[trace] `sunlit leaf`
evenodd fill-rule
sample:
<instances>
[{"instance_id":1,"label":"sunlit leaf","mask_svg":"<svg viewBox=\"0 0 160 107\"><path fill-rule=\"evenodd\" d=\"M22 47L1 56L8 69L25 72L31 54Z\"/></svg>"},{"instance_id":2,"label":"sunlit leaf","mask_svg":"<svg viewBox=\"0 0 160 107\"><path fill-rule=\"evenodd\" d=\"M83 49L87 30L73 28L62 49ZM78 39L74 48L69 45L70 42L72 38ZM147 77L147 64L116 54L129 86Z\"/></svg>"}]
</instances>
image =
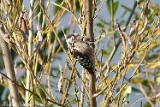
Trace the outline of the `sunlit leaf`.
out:
<instances>
[{"instance_id":1,"label":"sunlit leaf","mask_svg":"<svg viewBox=\"0 0 160 107\"><path fill-rule=\"evenodd\" d=\"M130 81L134 84L138 84L142 82L143 80L143 78L137 78L139 79L136 78L134 79L133 79ZM138 76L140 76L139 73ZM135 74L135 76L136 76L136 75Z\"/></svg>"},{"instance_id":2,"label":"sunlit leaf","mask_svg":"<svg viewBox=\"0 0 160 107\"><path fill-rule=\"evenodd\" d=\"M145 66L148 68L155 68L160 66L160 61L158 60L155 61L150 63L149 63Z\"/></svg>"},{"instance_id":3,"label":"sunlit leaf","mask_svg":"<svg viewBox=\"0 0 160 107\"><path fill-rule=\"evenodd\" d=\"M144 0L137 0L138 5L143 4Z\"/></svg>"},{"instance_id":4,"label":"sunlit leaf","mask_svg":"<svg viewBox=\"0 0 160 107\"><path fill-rule=\"evenodd\" d=\"M156 80L156 82L159 86L160 84L160 77L157 77Z\"/></svg>"},{"instance_id":5,"label":"sunlit leaf","mask_svg":"<svg viewBox=\"0 0 160 107\"><path fill-rule=\"evenodd\" d=\"M122 92L122 96L125 98L126 96L126 100L128 98L132 91L132 86L130 85L126 85L123 90Z\"/></svg>"},{"instance_id":6,"label":"sunlit leaf","mask_svg":"<svg viewBox=\"0 0 160 107\"><path fill-rule=\"evenodd\" d=\"M155 17L153 16L158 15L159 11L160 10L156 10L152 13L152 17Z\"/></svg>"}]
</instances>

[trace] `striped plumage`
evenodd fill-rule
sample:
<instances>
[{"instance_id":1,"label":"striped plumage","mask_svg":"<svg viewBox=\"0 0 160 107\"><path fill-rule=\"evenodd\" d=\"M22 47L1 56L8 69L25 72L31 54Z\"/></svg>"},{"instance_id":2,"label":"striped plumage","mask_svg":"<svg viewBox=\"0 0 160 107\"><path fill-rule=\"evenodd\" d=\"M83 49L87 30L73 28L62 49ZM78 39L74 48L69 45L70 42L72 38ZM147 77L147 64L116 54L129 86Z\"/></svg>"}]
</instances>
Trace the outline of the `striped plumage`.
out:
<instances>
[{"instance_id":1,"label":"striped plumage","mask_svg":"<svg viewBox=\"0 0 160 107\"><path fill-rule=\"evenodd\" d=\"M68 35L67 40L68 47L71 51L71 52L76 60L80 63L81 67L82 65L84 69L85 68L90 74L94 75L94 69L95 71L94 65L95 67L94 54L94 49L91 47L90 46L87 42L83 41L83 38L79 35L77 33L73 33L73 34Z\"/></svg>"}]
</instances>

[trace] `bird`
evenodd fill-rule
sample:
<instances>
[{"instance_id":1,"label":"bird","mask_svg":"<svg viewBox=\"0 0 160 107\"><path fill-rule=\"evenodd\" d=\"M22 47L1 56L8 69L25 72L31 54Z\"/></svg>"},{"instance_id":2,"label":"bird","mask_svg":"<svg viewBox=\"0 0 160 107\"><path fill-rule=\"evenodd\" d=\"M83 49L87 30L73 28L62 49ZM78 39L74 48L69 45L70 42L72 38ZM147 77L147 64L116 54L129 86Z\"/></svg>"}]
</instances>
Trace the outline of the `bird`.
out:
<instances>
[{"instance_id":1,"label":"bird","mask_svg":"<svg viewBox=\"0 0 160 107\"><path fill-rule=\"evenodd\" d=\"M81 36L77 33L71 33L73 34L69 34L67 37L66 41L69 49L75 60L79 62L81 66L85 69L92 75L94 75L95 67L94 53L94 49L91 47L89 42L88 39L85 38Z\"/></svg>"}]
</instances>

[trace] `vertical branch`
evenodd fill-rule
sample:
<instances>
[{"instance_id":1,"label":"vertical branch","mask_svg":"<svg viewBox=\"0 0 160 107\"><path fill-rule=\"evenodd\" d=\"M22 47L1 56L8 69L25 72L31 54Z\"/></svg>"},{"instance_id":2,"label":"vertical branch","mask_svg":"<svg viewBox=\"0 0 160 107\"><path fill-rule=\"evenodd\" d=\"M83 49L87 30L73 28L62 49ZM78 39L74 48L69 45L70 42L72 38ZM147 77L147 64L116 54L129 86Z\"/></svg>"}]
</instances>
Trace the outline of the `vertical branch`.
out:
<instances>
[{"instance_id":1,"label":"vertical branch","mask_svg":"<svg viewBox=\"0 0 160 107\"><path fill-rule=\"evenodd\" d=\"M84 96L85 92L83 85L81 83L81 92L80 103L80 107L83 107L84 100ZM84 70L82 70L82 80L84 80Z\"/></svg>"},{"instance_id":2,"label":"vertical branch","mask_svg":"<svg viewBox=\"0 0 160 107\"><path fill-rule=\"evenodd\" d=\"M92 10L93 5L92 2L94 1L90 0L87 0L84 2L86 10L85 11L86 15L85 16L87 24L86 27L86 34L92 43L94 40L93 25L93 13L92 12L93 8ZM95 84L96 76L94 75L89 74L89 94L90 106L92 107L96 107L96 97L93 97L93 96L95 92ZM94 44L91 44L93 48L95 47Z\"/></svg>"},{"instance_id":3,"label":"vertical branch","mask_svg":"<svg viewBox=\"0 0 160 107\"><path fill-rule=\"evenodd\" d=\"M93 42L94 40L93 25L93 16L92 12L93 8L92 10L93 5L92 4L92 0L86 0L88 1L84 2L86 5L86 12L85 10L86 16L85 17L87 22L86 29L87 27L86 32L86 33L88 37L90 40L91 41ZM94 44L92 44L93 49L94 48Z\"/></svg>"},{"instance_id":4,"label":"vertical branch","mask_svg":"<svg viewBox=\"0 0 160 107\"><path fill-rule=\"evenodd\" d=\"M30 27L29 31L28 44L28 55L30 58L32 50L32 45L33 31L33 17L32 19L34 4L34 0L31 0L30 3L29 20L30 18L29 23L29 29ZM26 90L27 88L29 91L30 87L30 71L27 70L26 86ZM26 96L25 103L27 106L29 98L29 93L30 92L26 91Z\"/></svg>"},{"instance_id":5,"label":"vertical branch","mask_svg":"<svg viewBox=\"0 0 160 107\"><path fill-rule=\"evenodd\" d=\"M2 54L3 57L5 68L7 75L8 78L11 78L6 80L8 80L8 83L10 92L10 96L13 107L20 107L19 104L19 98L17 85L15 85L12 81L16 82L16 79L14 69L12 62L11 54L7 43L5 41L2 36L5 36L6 35L4 31L3 25L1 23L0 28L0 43L2 50L3 54L2 52L3 56Z\"/></svg>"}]
</instances>

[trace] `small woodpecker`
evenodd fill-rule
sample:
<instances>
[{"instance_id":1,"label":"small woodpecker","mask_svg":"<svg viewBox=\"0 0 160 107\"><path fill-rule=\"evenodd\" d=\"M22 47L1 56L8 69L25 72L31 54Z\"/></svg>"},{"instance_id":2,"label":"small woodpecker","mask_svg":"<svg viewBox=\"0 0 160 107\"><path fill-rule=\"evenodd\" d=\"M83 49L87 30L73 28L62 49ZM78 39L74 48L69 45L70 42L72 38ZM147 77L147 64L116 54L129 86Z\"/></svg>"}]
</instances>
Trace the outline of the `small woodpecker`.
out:
<instances>
[{"instance_id":1,"label":"small woodpecker","mask_svg":"<svg viewBox=\"0 0 160 107\"><path fill-rule=\"evenodd\" d=\"M94 53L94 49L90 46L89 41L88 42L86 38L86 41L83 37L76 33L74 33L67 36L67 38L66 42L67 42L68 47L71 52L71 54L73 54L75 60L79 62L82 67L83 65L83 69L84 67L90 74L94 75L95 67Z\"/></svg>"}]
</instances>

